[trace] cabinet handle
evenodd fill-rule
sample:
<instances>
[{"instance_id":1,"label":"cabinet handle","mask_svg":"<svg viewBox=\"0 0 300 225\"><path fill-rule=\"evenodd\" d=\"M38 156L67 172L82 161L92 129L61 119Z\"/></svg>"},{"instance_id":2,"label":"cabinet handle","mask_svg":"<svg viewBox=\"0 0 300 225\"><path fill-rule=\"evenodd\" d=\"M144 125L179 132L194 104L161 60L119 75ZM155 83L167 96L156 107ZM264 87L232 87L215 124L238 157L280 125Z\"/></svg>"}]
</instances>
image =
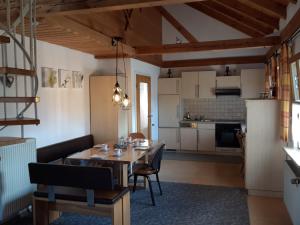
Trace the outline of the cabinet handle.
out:
<instances>
[{"instance_id":1,"label":"cabinet handle","mask_svg":"<svg viewBox=\"0 0 300 225\"><path fill-rule=\"evenodd\" d=\"M200 91L200 85L197 85L197 96L199 99Z\"/></svg>"},{"instance_id":2,"label":"cabinet handle","mask_svg":"<svg viewBox=\"0 0 300 225\"><path fill-rule=\"evenodd\" d=\"M176 114L177 112L177 118L180 119L180 106L178 104L176 110L177 110Z\"/></svg>"},{"instance_id":3,"label":"cabinet handle","mask_svg":"<svg viewBox=\"0 0 300 225\"><path fill-rule=\"evenodd\" d=\"M293 184L297 186L300 184L300 178L294 178L292 179L291 180L291 184Z\"/></svg>"},{"instance_id":4,"label":"cabinet handle","mask_svg":"<svg viewBox=\"0 0 300 225\"><path fill-rule=\"evenodd\" d=\"M197 85L195 85L195 97L197 97Z\"/></svg>"},{"instance_id":5,"label":"cabinet handle","mask_svg":"<svg viewBox=\"0 0 300 225\"><path fill-rule=\"evenodd\" d=\"M179 80L176 80L176 92L178 95L179 91Z\"/></svg>"}]
</instances>

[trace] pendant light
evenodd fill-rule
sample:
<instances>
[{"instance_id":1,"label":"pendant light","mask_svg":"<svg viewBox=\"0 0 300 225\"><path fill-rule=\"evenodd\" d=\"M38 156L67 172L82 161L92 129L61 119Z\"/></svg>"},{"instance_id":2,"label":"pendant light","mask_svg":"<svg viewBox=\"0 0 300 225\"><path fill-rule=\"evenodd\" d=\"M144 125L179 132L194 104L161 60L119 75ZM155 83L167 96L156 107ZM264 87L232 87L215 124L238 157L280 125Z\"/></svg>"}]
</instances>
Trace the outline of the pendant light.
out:
<instances>
[{"instance_id":1,"label":"pendant light","mask_svg":"<svg viewBox=\"0 0 300 225\"><path fill-rule=\"evenodd\" d=\"M118 104L122 103L121 102L121 97L122 99L121 92L122 91L118 82L118 45L119 39L116 38L116 39L112 41L114 42L115 40L116 46L116 74L115 72L116 77L116 81L115 85L113 89L114 93L113 91L113 103Z\"/></svg>"},{"instance_id":2,"label":"pendant light","mask_svg":"<svg viewBox=\"0 0 300 225\"><path fill-rule=\"evenodd\" d=\"M123 63L124 67L125 81L125 90L124 94L125 93L122 100L122 104L124 108L127 108L128 107L130 102L129 98L127 94L127 81L126 66L124 56L123 44L121 45L122 49Z\"/></svg>"}]
</instances>

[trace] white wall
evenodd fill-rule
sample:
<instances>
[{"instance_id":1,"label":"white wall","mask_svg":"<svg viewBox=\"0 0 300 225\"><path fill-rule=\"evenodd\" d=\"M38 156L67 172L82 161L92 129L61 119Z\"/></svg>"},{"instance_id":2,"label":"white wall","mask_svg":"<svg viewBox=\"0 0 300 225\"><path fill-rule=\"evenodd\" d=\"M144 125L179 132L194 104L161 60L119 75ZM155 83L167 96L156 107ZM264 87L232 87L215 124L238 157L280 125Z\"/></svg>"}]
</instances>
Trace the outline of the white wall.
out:
<instances>
[{"instance_id":1,"label":"white wall","mask_svg":"<svg viewBox=\"0 0 300 225\"><path fill-rule=\"evenodd\" d=\"M151 77L151 106L152 122L153 126L151 131L153 140L157 140L158 138L158 90L157 92L158 79L160 72L160 68L156 66L135 59L131 59L131 82L132 88L131 88L132 110L132 127L131 129L133 133L137 130L136 111L136 75L142 75Z\"/></svg>"},{"instance_id":2,"label":"white wall","mask_svg":"<svg viewBox=\"0 0 300 225\"><path fill-rule=\"evenodd\" d=\"M93 56L88 54L44 42L38 41L37 46L38 51L37 54L37 71L39 79L39 89L38 94L41 100L38 104L38 116L41 121L40 126L25 126L25 137L35 137L37 140L37 145L38 147L81 136L90 133L89 92L89 75L98 71L102 64L97 60L95 60ZM58 69L63 69L83 72L85 76L84 87L85 88L81 89L41 88L41 67L48 67ZM20 129L19 125L14 127L8 127L0 132L0 136L20 136ZM34 116L32 106L31 109L25 116L32 117ZM10 110L8 116L14 117L16 113ZM21 61L21 53L18 54L19 62ZM12 54L8 63L12 64ZM11 44L8 52L11 52ZM0 109L1 113L3 113L3 109ZM4 107L2 103L0 107ZM1 89L4 87L0 85ZM12 89L10 92L14 92Z\"/></svg>"}]
</instances>

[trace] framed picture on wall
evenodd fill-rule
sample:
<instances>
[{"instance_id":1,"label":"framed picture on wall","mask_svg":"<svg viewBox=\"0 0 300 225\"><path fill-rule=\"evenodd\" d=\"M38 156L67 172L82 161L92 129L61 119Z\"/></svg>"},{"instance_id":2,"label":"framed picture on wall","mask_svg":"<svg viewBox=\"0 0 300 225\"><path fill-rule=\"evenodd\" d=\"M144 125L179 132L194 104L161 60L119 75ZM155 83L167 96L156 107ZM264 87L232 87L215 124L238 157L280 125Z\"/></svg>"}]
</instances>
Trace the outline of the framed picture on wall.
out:
<instances>
[{"instance_id":1,"label":"framed picture on wall","mask_svg":"<svg viewBox=\"0 0 300 225\"><path fill-rule=\"evenodd\" d=\"M57 86L58 80L57 69L50 68L44 67L41 68L42 74L42 87L52 88L56 88Z\"/></svg>"},{"instance_id":2,"label":"framed picture on wall","mask_svg":"<svg viewBox=\"0 0 300 225\"><path fill-rule=\"evenodd\" d=\"M62 88L71 88L72 86L72 71L60 69L58 71L59 83L59 87Z\"/></svg>"},{"instance_id":3,"label":"framed picture on wall","mask_svg":"<svg viewBox=\"0 0 300 225\"><path fill-rule=\"evenodd\" d=\"M73 71L72 74L73 84L73 88L83 88L84 82L84 76L82 72L77 71Z\"/></svg>"}]
</instances>

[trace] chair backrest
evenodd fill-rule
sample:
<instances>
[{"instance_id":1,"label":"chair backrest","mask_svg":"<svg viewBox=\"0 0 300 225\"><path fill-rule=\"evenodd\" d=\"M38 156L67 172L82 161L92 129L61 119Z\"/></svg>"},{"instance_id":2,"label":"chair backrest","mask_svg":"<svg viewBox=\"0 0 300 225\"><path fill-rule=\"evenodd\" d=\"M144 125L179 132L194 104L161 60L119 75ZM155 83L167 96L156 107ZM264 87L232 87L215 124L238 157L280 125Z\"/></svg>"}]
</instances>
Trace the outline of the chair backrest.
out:
<instances>
[{"instance_id":1,"label":"chair backrest","mask_svg":"<svg viewBox=\"0 0 300 225\"><path fill-rule=\"evenodd\" d=\"M72 187L86 189L96 189L113 190L114 186L113 177L113 173L111 168L99 167L73 166L75 165L61 165L41 163L29 163L29 171L30 179L31 183L37 184L41 184L51 186L59 186Z\"/></svg>"},{"instance_id":2,"label":"chair backrest","mask_svg":"<svg viewBox=\"0 0 300 225\"><path fill-rule=\"evenodd\" d=\"M150 166L154 169L158 171L160 171L162 157L163 155L164 145L165 147L164 143L154 154L150 163Z\"/></svg>"},{"instance_id":3,"label":"chair backrest","mask_svg":"<svg viewBox=\"0 0 300 225\"><path fill-rule=\"evenodd\" d=\"M129 136L130 137L133 139L145 139L145 137L143 133L138 132L136 133L130 133Z\"/></svg>"}]
</instances>

